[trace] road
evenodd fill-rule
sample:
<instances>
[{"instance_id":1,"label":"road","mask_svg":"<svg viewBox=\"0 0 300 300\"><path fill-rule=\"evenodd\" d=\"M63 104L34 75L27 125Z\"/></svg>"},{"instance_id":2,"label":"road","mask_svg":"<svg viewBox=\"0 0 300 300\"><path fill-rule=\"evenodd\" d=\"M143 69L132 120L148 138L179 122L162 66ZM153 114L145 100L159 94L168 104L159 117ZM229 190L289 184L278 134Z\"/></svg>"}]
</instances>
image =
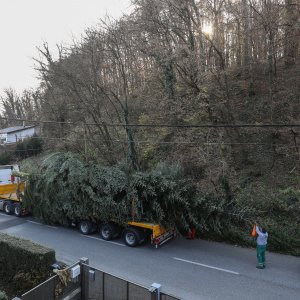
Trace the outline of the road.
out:
<instances>
[{"instance_id":1,"label":"road","mask_svg":"<svg viewBox=\"0 0 300 300\"><path fill-rule=\"evenodd\" d=\"M145 286L150 286L154 281L162 284L163 291L170 293L185 300L207 300L220 299L224 300L245 299L281 300L300 299L300 258L272 253L267 253L267 268L263 270L256 269L256 255L254 249L246 249L225 244L198 240L191 241L182 238L178 238L156 249L148 244L135 248L131 248L124 246L121 240L110 242L102 241L97 235L85 236L80 234L76 229L43 225L30 218L18 218L0 213L0 231L12 235L31 240L49 247L55 249L57 259L70 264L77 261L82 257L88 257L91 265L104 271Z\"/></svg>"}]
</instances>

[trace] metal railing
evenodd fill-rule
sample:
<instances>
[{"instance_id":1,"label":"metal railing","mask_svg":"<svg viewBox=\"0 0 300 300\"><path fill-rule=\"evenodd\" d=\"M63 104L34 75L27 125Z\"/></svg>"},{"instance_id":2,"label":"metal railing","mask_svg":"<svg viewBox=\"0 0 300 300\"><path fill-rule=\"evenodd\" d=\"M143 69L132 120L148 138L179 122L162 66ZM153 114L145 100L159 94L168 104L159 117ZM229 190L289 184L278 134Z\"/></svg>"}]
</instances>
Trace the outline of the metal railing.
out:
<instances>
[{"instance_id":1,"label":"metal railing","mask_svg":"<svg viewBox=\"0 0 300 300\"><path fill-rule=\"evenodd\" d=\"M162 292L161 285L154 282L150 288L145 287L113 275L102 271L96 268L91 267L87 258L82 258L79 262L69 267L68 266L67 278L61 278L60 276L56 275L50 278L41 284L29 291L23 294L21 298L15 298L12 300L95 300L176 300L180 299Z\"/></svg>"}]
</instances>

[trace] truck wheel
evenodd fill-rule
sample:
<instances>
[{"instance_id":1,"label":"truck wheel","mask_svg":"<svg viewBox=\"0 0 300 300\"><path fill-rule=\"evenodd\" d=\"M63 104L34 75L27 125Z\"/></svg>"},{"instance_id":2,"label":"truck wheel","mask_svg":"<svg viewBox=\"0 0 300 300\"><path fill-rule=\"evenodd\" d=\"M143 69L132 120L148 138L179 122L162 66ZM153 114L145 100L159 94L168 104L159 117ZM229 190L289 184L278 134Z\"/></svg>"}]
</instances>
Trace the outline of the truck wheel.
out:
<instances>
[{"instance_id":1,"label":"truck wheel","mask_svg":"<svg viewBox=\"0 0 300 300\"><path fill-rule=\"evenodd\" d=\"M113 239L117 234L117 230L115 226L114 225L109 223L105 223L100 226L100 237L104 240L108 241Z\"/></svg>"},{"instance_id":2,"label":"truck wheel","mask_svg":"<svg viewBox=\"0 0 300 300\"><path fill-rule=\"evenodd\" d=\"M87 235L91 233L93 226L91 222L87 220L83 220L85 221L81 221L78 226L79 229L82 234Z\"/></svg>"},{"instance_id":3,"label":"truck wheel","mask_svg":"<svg viewBox=\"0 0 300 300\"><path fill-rule=\"evenodd\" d=\"M13 213L13 210L11 204L9 202L5 202L3 208L5 212L5 213L9 215Z\"/></svg>"},{"instance_id":4,"label":"truck wheel","mask_svg":"<svg viewBox=\"0 0 300 300\"><path fill-rule=\"evenodd\" d=\"M22 208L21 204L15 204L14 209L14 215L18 217L21 217L22 215Z\"/></svg>"},{"instance_id":5,"label":"truck wheel","mask_svg":"<svg viewBox=\"0 0 300 300\"><path fill-rule=\"evenodd\" d=\"M134 228L128 228L123 231L123 235L122 235L124 243L128 246L130 247L134 247L138 245L140 242L141 241L140 234L139 230Z\"/></svg>"}]
</instances>

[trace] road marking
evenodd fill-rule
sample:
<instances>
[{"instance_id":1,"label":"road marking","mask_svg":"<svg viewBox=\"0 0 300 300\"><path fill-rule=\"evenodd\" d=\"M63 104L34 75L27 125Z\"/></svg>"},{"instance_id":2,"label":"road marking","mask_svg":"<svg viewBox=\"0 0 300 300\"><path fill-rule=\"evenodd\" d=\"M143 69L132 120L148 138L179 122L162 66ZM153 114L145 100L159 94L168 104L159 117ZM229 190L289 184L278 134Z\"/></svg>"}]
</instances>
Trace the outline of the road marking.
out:
<instances>
[{"instance_id":1,"label":"road marking","mask_svg":"<svg viewBox=\"0 0 300 300\"><path fill-rule=\"evenodd\" d=\"M238 274L240 273L236 272L229 270L225 269L212 266L208 265L195 262L179 258L175 257L172 258L179 261L181 261L192 264L197 265L208 268L229 273L236 275L240 275Z\"/></svg>"},{"instance_id":2,"label":"road marking","mask_svg":"<svg viewBox=\"0 0 300 300\"><path fill-rule=\"evenodd\" d=\"M39 225L44 225L38 222L27 220L27 222Z\"/></svg>"},{"instance_id":3,"label":"road marking","mask_svg":"<svg viewBox=\"0 0 300 300\"><path fill-rule=\"evenodd\" d=\"M57 227L43 224L38 222L27 220L27 222L39 225L48 227L54 229L59 229Z\"/></svg>"},{"instance_id":4,"label":"road marking","mask_svg":"<svg viewBox=\"0 0 300 300\"><path fill-rule=\"evenodd\" d=\"M126 246L122 244L117 242L110 241L106 241L100 238L95 237L86 235L82 235L82 237L93 239L98 240L100 241L109 243L114 244L120 246L124 246L124 247Z\"/></svg>"},{"instance_id":5,"label":"road marking","mask_svg":"<svg viewBox=\"0 0 300 300\"><path fill-rule=\"evenodd\" d=\"M46 226L53 229L57 229L59 228L54 226L48 225L44 225Z\"/></svg>"},{"instance_id":6,"label":"road marking","mask_svg":"<svg viewBox=\"0 0 300 300\"><path fill-rule=\"evenodd\" d=\"M2 213L0 211L0 215L7 217L13 217L10 215L6 215L8 214Z\"/></svg>"}]
</instances>

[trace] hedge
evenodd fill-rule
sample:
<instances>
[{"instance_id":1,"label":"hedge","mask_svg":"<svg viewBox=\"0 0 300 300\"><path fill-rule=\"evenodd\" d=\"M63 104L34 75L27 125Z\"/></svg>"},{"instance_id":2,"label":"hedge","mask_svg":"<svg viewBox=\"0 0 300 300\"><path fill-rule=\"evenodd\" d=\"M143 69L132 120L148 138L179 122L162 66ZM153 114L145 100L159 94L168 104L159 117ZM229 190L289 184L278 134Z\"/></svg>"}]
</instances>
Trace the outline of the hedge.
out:
<instances>
[{"instance_id":1,"label":"hedge","mask_svg":"<svg viewBox=\"0 0 300 300\"><path fill-rule=\"evenodd\" d=\"M0 291L0 300L8 300L8 298L5 292Z\"/></svg>"},{"instance_id":2,"label":"hedge","mask_svg":"<svg viewBox=\"0 0 300 300\"><path fill-rule=\"evenodd\" d=\"M4 282L18 294L23 293L32 288L43 281L48 278L51 272L51 266L55 261L55 254L54 250L48 248L24 239L19 238L0 233L0 247L1 251L0 262L1 267L0 270L0 281Z\"/></svg>"}]
</instances>

